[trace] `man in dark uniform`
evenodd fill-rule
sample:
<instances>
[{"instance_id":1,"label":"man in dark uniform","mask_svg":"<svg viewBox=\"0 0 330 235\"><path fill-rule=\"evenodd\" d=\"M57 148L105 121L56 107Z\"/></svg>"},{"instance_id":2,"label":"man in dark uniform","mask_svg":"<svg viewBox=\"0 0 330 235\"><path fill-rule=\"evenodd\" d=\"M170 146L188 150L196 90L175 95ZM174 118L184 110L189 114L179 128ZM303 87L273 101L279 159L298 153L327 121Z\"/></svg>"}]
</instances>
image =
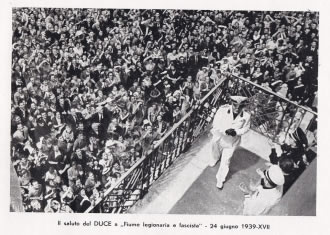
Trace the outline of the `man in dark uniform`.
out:
<instances>
[{"instance_id":1,"label":"man in dark uniform","mask_svg":"<svg viewBox=\"0 0 330 235\"><path fill-rule=\"evenodd\" d=\"M278 156L273 144L272 147L271 153L269 157L272 164L278 164L281 168L284 174L285 178L285 182L283 188L283 193L285 193L305 169L308 164L307 158L305 154L306 153L306 149L308 145L308 141L306 136L302 129L299 126L294 133L289 133L287 137L287 143L281 144L282 155Z\"/></svg>"}]
</instances>

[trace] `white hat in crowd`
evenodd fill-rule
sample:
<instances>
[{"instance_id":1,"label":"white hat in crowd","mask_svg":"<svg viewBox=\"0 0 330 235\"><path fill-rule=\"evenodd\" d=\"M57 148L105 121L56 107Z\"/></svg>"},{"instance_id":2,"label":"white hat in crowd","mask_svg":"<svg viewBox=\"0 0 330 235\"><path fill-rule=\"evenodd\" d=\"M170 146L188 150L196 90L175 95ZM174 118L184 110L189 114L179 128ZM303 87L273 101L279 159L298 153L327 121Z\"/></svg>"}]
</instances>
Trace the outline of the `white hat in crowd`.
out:
<instances>
[{"instance_id":1,"label":"white hat in crowd","mask_svg":"<svg viewBox=\"0 0 330 235\"><path fill-rule=\"evenodd\" d=\"M265 173L267 180L279 186L283 185L284 183L284 177L283 173L281 169L278 165L272 165Z\"/></svg>"}]
</instances>

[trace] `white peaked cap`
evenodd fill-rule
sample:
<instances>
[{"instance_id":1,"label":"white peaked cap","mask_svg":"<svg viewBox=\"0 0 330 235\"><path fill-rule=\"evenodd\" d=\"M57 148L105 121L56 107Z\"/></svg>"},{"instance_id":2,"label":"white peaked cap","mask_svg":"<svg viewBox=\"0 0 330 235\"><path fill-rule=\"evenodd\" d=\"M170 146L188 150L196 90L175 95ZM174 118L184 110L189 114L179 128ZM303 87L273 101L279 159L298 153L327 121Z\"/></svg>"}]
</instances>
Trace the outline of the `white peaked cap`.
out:
<instances>
[{"instance_id":1,"label":"white peaked cap","mask_svg":"<svg viewBox=\"0 0 330 235\"><path fill-rule=\"evenodd\" d=\"M230 96L230 98L234 101L239 104L240 103L248 99L246 98L248 97L238 96Z\"/></svg>"},{"instance_id":2,"label":"white peaked cap","mask_svg":"<svg viewBox=\"0 0 330 235\"><path fill-rule=\"evenodd\" d=\"M266 172L266 178L271 179L269 180L279 186L283 185L285 180L284 177L283 173L281 169L278 165L272 165Z\"/></svg>"}]
</instances>

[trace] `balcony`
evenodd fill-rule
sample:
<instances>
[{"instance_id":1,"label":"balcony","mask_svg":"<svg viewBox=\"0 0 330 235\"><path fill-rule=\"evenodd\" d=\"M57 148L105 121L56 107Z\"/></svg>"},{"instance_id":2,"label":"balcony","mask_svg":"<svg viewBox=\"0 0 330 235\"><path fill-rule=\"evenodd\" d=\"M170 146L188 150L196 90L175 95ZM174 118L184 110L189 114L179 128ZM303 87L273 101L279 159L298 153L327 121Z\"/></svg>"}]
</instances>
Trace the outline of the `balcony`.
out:
<instances>
[{"instance_id":1,"label":"balcony","mask_svg":"<svg viewBox=\"0 0 330 235\"><path fill-rule=\"evenodd\" d=\"M168 213L227 214L241 214L243 196L238 193L238 183L257 177L255 169L264 165L268 158L270 151L269 141L279 144L288 139L288 134L299 127L305 132L310 144L309 149L316 153L316 136L311 127L317 119L317 113L305 107L296 104L264 88L244 79L230 75L221 81L177 123L173 127L161 140L154 144L153 149L144 156L110 188L105 192L104 197L91 206L86 212L103 213ZM244 137L240 148L236 150L232 160L231 169L224 189L221 193L216 192L215 177L216 168L207 167L207 158L209 150L210 137L208 133L214 114L219 106L228 102L228 94L235 95L243 95L249 98L248 108L252 116L252 123L251 130ZM197 205L193 211L189 211L189 205L193 202ZM216 202L221 205L217 208L212 205ZM204 207L206 201L210 205Z\"/></svg>"}]
</instances>

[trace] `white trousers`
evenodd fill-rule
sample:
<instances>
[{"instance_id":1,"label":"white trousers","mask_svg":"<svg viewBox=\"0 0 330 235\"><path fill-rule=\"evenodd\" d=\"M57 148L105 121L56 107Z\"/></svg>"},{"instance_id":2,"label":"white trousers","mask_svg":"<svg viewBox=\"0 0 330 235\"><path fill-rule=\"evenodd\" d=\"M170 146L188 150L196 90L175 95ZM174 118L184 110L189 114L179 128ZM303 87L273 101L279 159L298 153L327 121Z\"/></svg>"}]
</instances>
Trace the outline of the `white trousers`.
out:
<instances>
[{"instance_id":1,"label":"white trousers","mask_svg":"<svg viewBox=\"0 0 330 235\"><path fill-rule=\"evenodd\" d=\"M210 165L215 165L217 161L221 158L220 163L220 165L217 174L216 173L217 184L221 184L225 182L227 174L228 174L229 170L230 161L236 148L236 146L230 147L222 147L219 142L220 141L215 141L213 142L212 143L212 152L211 156Z\"/></svg>"}]
</instances>

